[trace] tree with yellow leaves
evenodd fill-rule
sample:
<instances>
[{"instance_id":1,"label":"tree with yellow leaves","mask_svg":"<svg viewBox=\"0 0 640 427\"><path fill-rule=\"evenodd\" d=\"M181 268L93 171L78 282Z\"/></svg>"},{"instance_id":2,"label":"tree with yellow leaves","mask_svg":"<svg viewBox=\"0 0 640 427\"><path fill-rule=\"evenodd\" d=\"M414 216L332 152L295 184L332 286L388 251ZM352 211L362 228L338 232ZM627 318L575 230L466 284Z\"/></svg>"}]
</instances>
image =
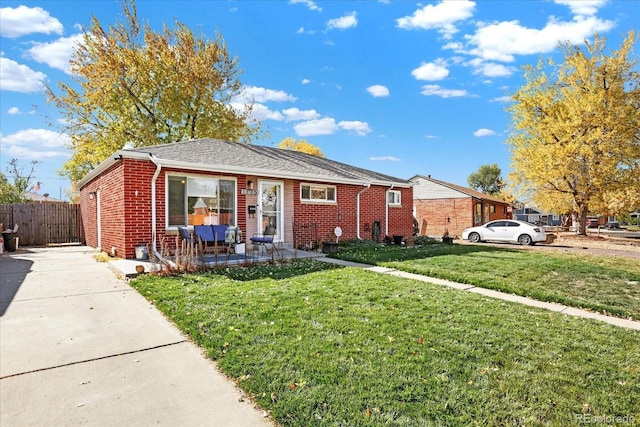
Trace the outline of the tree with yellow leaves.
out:
<instances>
[{"instance_id":1,"label":"tree with yellow leaves","mask_svg":"<svg viewBox=\"0 0 640 427\"><path fill-rule=\"evenodd\" d=\"M314 156L321 157L325 157L320 148L314 145L307 142L306 140L302 139L298 141L291 137L287 137L278 144L278 148L283 149L297 151L306 153Z\"/></svg>"},{"instance_id":2,"label":"tree with yellow leaves","mask_svg":"<svg viewBox=\"0 0 640 427\"><path fill-rule=\"evenodd\" d=\"M561 45L565 62L541 61L537 67L527 66L524 70L525 84L513 96L514 104L509 108L514 128L508 140L512 155L511 191L532 201L539 207L551 212L573 212L578 216L578 234L586 234L586 218L588 214L614 214L629 211L640 204L640 80L633 49L637 34L630 32L618 50L609 54L605 53L606 39L596 34L592 43L585 43L584 49L566 43ZM547 69L554 72L547 75Z\"/></svg>"},{"instance_id":3,"label":"tree with yellow leaves","mask_svg":"<svg viewBox=\"0 0 640 427\"><path fill-rule=\"evenodd\" d=\"M147 25L142 26L138 21L134 0L123 0L124 21L108 27L108 32L94 16L90 28L84 32L82 42L77 45L70 62L73 84L59 83L60 95L48 86L48 97L64 117L64 129L71 137L72 158L64 165L62 174L76 182L110 155L128 143L136 147L168 143L202 137L216 138L240 142L249 142L260 133L260 124L250 120L253 103L242 109L232 107L232 102L242 91L237 59L230 57L222 36L218 34L214 41L194 36L188 27L177 22L174 30L165 25L162 32L155 32Z\"/></svg>"}]
</instances>

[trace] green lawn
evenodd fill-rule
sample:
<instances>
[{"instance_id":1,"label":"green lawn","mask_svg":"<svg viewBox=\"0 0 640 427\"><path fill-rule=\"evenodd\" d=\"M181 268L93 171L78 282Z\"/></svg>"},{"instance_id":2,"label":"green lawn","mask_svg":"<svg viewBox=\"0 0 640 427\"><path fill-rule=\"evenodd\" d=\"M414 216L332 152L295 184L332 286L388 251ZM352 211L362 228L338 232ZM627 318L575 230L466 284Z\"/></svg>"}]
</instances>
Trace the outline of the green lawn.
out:
<instances>
[{"instance_id":1,"label":"green lawn","mask_svg":"<svg viewBox=\"0 0 640 427\"><path fill-rule=\"evenodd\" d=\"M579 319L430 284L351 268L337 268L313 260L287 264L224 269L218 273L171 277L143 276L130 283L218 361L219 366L283 426L360 426L579 425L588 417L625 417L640 420L640 333L585 319Z\"/></svg>"},{"instance_id":2,"label":"green lawn","mask_svg":"<svg viewBox=\"0 0 640 427\"><path fill-rule=\"evenodd\" d=\"M390 267L400 270L469 284L534 298L539 300L556 302L579 308L584 308L625 318L640 319L640 264L637 259L627 259L618 257L534 251L474 245L457 245L431 244L412 249L389 246L383 247L364 243L345 245L336 256L343 259Z\"/></svg>"}]
</instances>

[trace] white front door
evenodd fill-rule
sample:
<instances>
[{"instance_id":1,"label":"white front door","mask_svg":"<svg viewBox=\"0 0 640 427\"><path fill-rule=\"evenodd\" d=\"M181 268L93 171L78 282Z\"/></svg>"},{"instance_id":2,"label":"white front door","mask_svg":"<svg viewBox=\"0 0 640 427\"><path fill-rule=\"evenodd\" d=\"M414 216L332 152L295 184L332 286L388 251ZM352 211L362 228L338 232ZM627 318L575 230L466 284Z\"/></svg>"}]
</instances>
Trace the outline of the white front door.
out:
<instances>
[{"instance_id":1,"label":"white front door","mask_svg":"<svg viewBox=\"0 0 640 427\"><path fill-rule=\"evenodd\" d=\"M258 204L259 209L258 214L258 227L259 233L264 233L268 227L275 229L274 238L275 241L283 241L283 209L284 203L283 199L284 187L283 182L279 181L259 181Z\"/></svg>"}]
</instances>

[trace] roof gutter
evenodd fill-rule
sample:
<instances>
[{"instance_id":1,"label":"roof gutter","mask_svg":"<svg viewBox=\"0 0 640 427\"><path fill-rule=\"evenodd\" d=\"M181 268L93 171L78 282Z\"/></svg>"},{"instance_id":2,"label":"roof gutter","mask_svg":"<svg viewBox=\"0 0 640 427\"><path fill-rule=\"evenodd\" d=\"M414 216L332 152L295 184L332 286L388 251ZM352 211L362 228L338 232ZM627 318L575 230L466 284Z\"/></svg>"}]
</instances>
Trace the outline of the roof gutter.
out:
<instances>
[{"instance_id":1,"label":"roof gutter","mask_svg":"<svg viewBox=\"0 0 640 427\"><path fill-rule=\"evenodd\" d=\"M152 178L151 185L151 199L152 204L151 209L152 231L152 249L154 254L158 260L169 263L173 266L173 262L169 260L164 259L160 253L157 248L157 223L156 216L157 212L156 197L156 182L162 168L162 164L153 154L149 153L147 158L156 165L156 169Z\"/></svg>"},{"instance_id":2,"label":"roof gutter","mask_svg":"<svg viewBox=\"0 0 640 427\"><path fill-rule=\"evenodd\" d=\"M362 240L361 236L360 235L360 195L365 191L369 189L371 185L371 183L364 183L366 184L362 184L366 187L358 192L356 198L356 213L357 217L356 219L357 221L356 226L357 234L357 238L358 240Z\"/></svg>"}]
</instances>

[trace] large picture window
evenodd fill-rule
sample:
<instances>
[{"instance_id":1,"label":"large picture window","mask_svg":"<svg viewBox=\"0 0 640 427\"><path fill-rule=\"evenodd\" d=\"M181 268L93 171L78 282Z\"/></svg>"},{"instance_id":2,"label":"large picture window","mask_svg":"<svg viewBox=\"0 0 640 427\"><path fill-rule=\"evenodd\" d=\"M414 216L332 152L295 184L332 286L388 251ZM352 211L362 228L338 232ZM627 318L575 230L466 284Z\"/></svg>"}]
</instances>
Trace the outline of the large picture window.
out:
<instances>
[{"instance_id":1,"label":"large picture window","mask_svg":"<svg viewBox=\"0 0 640 427\"><path fill-rule=\"evenodd\" d=\"M303 184L301 187L301 201L322 202L336 202L336 186L311 185Z\"/></svg>"},{"instance_id":2,"label":"large picture window","mask_svg":"<svg viewBox=\"0 0 640 427\"><path fill-rule=\"evenodd\" d=\"M224 224L235 225L236 210L235 205L235 180L170 175L168 179L168 226L172 227L179 226L187 226L207 224Z\"/></svg>"}]
</instances>

